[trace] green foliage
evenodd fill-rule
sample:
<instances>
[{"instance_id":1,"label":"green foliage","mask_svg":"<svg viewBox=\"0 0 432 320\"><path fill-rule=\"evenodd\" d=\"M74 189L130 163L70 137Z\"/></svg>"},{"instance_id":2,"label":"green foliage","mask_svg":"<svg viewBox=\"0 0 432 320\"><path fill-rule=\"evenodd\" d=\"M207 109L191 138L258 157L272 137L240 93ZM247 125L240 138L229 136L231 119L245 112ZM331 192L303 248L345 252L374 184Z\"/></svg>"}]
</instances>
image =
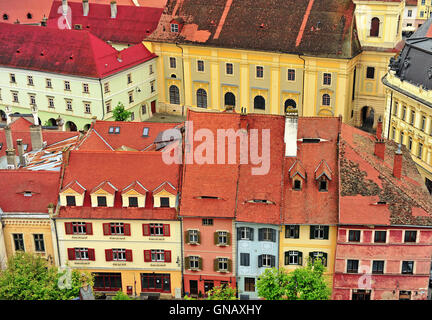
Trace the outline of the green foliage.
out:
<instances>
[{"instance_id":1,"label":"green foliage","mask_svg":"<svg viewBox=\"0 0 432 320\"><path fill-rule=\"evenodd\" d=\"M121 291L117 291L116 295L111 299L113 300L132 300L129 296L120 290Z\"/></svg>"},{"instance_id":2,"label":"green foliage","mask_svg":"<svg viewBox=\"0 0 432 320\"><path fill-rule=\"evenodd\" d=\"M330 298L331 290L328 286L323 275L325 268L318 258L313 265L309 260L307 267L296 268L293 272L288 273L283 269L279 270L275 268L270 269L266 269L257 282L258 295L267 300L327 300Z\"/></svg>"},{"instance_id":3,"label":"green foliage","mask_svg":"<svg viewBox=\"0 0 432 320\"><path fill-rule=\"evenodd\" d=\"M69 300L79 296L79 291L83 284L86 283L92 286L93 282L91 275L83 273L73 270L70 274L70 285L61 289L59 285L67 276L67 269L59 273L57 267L48 266L47 261L42 257L22 252L18 252L8 260L7 269L0 271L0 300Z\"/></svg>"},{"instance_id":4,"label":"green foliage","mask_svg":"<svg viewBox=\"0 0 432 320\"><path fill-rule=\"evenodd\" d=\"M113 114L115 121L125 121L131 116L132 112L125 110L124 106L120 101L115 108L113 110Z\"/></svg>"},{"instance_id":5,"label":"green foliage","mask_svg":"<svg viewBox=\"0 0 432 320\"><path fill-rule=\"evenodd\" d=\"M186 295L182 298L185 300L198 300L194 298L187 295Z\"/></svg>"},{"instance_id":6,"label":"green foliage","mask_svg":"<svg viewBox=\"0 0 432 320\"><path fill-rule=\"evenodd\" d=\"M225 286L221 286L213 287L211 290L207 291L207 296L208 294L207 300L237 300L236 295L236 290L230 286L228 285L223 285Z\"/></svg>"}]
</instances>

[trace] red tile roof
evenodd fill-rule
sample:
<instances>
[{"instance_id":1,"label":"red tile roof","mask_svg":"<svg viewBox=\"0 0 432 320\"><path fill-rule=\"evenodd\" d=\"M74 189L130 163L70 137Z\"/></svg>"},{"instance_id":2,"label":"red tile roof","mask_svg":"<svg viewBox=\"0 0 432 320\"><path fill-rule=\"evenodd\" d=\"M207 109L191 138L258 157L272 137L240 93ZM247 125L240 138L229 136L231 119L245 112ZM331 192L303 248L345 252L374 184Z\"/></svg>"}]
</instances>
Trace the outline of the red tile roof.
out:
<instances>
[{"instance_id":1,"label":"red tile roof","mask_svg":"<svg viewBox=\"0 0 432 320\"><path fill-rule=\"evenodd\" d=\"M121 62L117 59L118 51L87 31L65 30L50 28L0 23L0 65L15 68L80 76L95 78L102 78L139 64L156 57L141 44L136 45L121 51Z\"/></svg>"},{"instance_id":2,"label":"red tile roof","mask_svg":"<svg viewBox=\"0 0 432 320\"><path fill-rule=\"evenodd\" d=\"M356 128L343 124L342 127L340 149L340 174L341 178L340 201L340 224L411 225L432 225L432 201L429 193L408 150L402 145L403 158L402 163L402 179L397 179L392 175L394 156L397 146L396 142L386 140L384 162L374 155L374 145L375 137Z\"/></svg>"},{"instance_id":3,"label":"red tile roof","mask_svg":"<svg viewBox=\"0 0 432 320\"><path fill-rule=\"evenodd\" d=\"M83 194L86 190L77 180L73 180L62 188L61 192L62 192L68 189L71 189L80 194Z\"/></svg>"},{"instance_id":4,"label":"red tile roof","mask_svg":"<svg viewBox=\"0 0 432 320\"><path fill-rule=\"evenodd\" d=\"M297 54L303 54L341 58L350 58L357 55L361 52L360 42L354 31L355 25L354 13L355 5L351 0L277 0L269 1L265 0L219 1L195 0L168 0L156 30L146 39L150 41L203 45L228 48L269 51ZM184 19L184 25L179 32L171 32L170 23L174 17Z\"/></svg>"},{"instance_id":5,"label":"red tile roof","mask_svg":"<svg viewBox=\"0 0 432 320\"><path fill-rule=\"evenodd\" d=\"M293 187L289 172L284 173L284 196L283 223L288 224L337 224L338 220L338 163L337 146L341 120L336 118L300 117L298 120L298 139L307 138L317 138L324 139L317 143L308 143L297 141L297 157L285 157L285 170L288 171L296 161L300 161L307 176L307 180L302 183L301 190L293 190ZM320 192L318 183L315 179L315 172L322 164L324 159L332 173L332 180L328 184L328 192Z\"/></svg>"},{"instance_id":6,"label":"red tile roof","mask_svg":"<svg viewBox=\"0 0 432 320\"><path fill-rule=\"evenodd\" d=\"M131 190L133 190L143 195L147 193L149 191L138 181L136 180L128 186L121 190L121 193L122 195L126 193Z\"/></svg>"},{"instance_id":7,"label":"red tile roof","mask_svg":"<svg viewBox=\"0 0 432 320\"><path fill-rule=\"evenodd\" d=\"M48 213L47 206L51 203L55 205L57 202L59 182L59 172L36 171L38 172L21 170L0 170L0 208L5 212L31 212ZM32 196L24 196L24 191L32 192Z\"/></svg>"},{"instance_id":8,"label":"red tile roof","mask_svg":"<svg viewBox=\"0 0 432 320\"><path fill-rule=\"evenodd\" d=\"M145 38L153 32L157 25L163 10L162 8L148 7L138 7L130 5L121 5L117 4L117 13L116 18L111 18L111 11L110 4L93 3L89 3L89 11L87 16L83 16L83 8L82 3L76 2L68 2L72 14L71 19L72 29L77 24L81 25L82 29L90 32L99 38L105 41L110 41L114 43L135 44L141 43ZM58 28L58 20L62 15L62 11L57 10L62 6L62 1L53 1L47 24L47 27Z\"/></svg>"},{"instance_id":9,"label":"red tile roof","mask_svg":"<svg viewBox=\"0 0 432 320\"><path fill-rule=\"evenodd\" d=\"M159 133L164 131L181 125L181 123L164 123L142 122L131 122L109 121L96 121L88 132L86 136L82 141L78 148L80 150L120 150L124 147L130 151L141 151L152 145ZM120 134L109 133L109 127L120 127ZM149 128L148 132L148 136L143 137L143 128Z\"/></svg>"},{"instance_id":10,"label":"red tile roof","mask_svg":"<svg viewBox=\"0 0 432 320\"><path fill-rule=\"evenodd\" d=\"M16 2L7 0L0 0L0 18L2 22L13 24L18 20L20 24L37 24L41 22L44 17L48 18L52 2L52 0L40 0L36 1L32 0L21 0ZM3 16L5 13L8 17L8 20L4 20ZM27 17L30 12L31 16Z\"/></svg>"},{"instance_id":11,"label":"red tile roof","mask_svg":"<svg viewBox=\"0 0 432 320\"><path fill-rule=\"evenodd\" d=\"M104 180L106 181L104 181L95 187L90 191L90 194L92 194L100 190L102 190L112 195L114 195L117 190L118 192L118 190L111 182Z\"/></svg>"},{"instance_id":12,"label":"red tile roof","mask_svg":"<svg viewBox=\"0 0 432 320\"><path fill-rule=\"evenodd\" d=\"M66 218L71 217L81 218L146 219L174 219L176 215L176 208L153 208L153 199L152 192L147 193L145 208L122 208L121 191L137 180L148 190L153 190L167 180L178 189L179 171L179 165L168 165L164 163L160 152L103 151L93 151L71 150L68 161L65 165L65 171L62 189L72 181L77 180L87 190L91 190L104 181L108 181L120 191L115 193L115 202L113 208L91 208L90 195L86 192L83 207L60 207L59 218Z\"/></svg>"}]
</instances>

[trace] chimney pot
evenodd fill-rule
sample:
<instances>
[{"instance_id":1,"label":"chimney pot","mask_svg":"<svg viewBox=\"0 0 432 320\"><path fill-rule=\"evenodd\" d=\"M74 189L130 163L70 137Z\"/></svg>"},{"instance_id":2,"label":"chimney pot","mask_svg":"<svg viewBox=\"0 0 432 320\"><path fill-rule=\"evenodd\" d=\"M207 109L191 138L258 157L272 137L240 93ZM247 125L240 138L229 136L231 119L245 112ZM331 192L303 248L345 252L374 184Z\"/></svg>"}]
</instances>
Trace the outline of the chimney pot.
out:
<instances>
[{"instance_id":1,"label":"chimney pot","mask_svg":"<svg viewBox=\"0 0 432 320\"><path fill-rule=\"evenodd\" d=\"M89 5L88 0L83 0L83 16L88 16L89 10Z\"/></svg>"},{"instance_id":2,"label":"chimney pot","mask_svg":"<svg viewBox=\"0 0 432 320\"><path fill-rule=\"evenodd\" d=\"M30 133L32 146L32 150L37 150L42 149L43 145L42 128L40 125L34 125L30 126Z\"/></svg>"},{"instance_id":3,"label":"chimney pot","mask_svg":"<svg viewBox=\"0 0 432 320\"><path fill-rule=\"evenodd\" d=\"M382 139L382 125L383 125L381 117L379 117L377 125L376 134L377 139Z\"/></svg>"},{"instance_id":4,"label":"chimney pot","mask_svg":"<svg viewBox=\"0 0 432 320\"><path fill-rule=\"evenodd\" d=\"M17 139L16 142L17 142L17 146L19 158L21 168L26 166L26 160L24 154L24 147L22 139Z\"/></svg>"},{"instance_id":5,"label":"chimney pot","mask_svg":"<svg viewBox=\"0 0 432 320\"><path fill-rule=\"evenodd\" d=\"M111 18L114 18L112 19L116 18L117 12L117 6L116 1L111 1Z\"/></svg>"},{"instance_id":6,"label":"chimney pot","mask_svg":"<svg viewBox=\"0 0 432 320\"><path fill-rule=\"evenodd\" d=\"M16 155L15 154L15 149L11 148L13 149L8 149L6 150L7 162L8 165L12 165L14 169L15 168L17 167Z\"/></svg>"},{"instance_id":7,"label":"chimney pot","mask_svg":"<svg viewBox=\"0 0 432 320\"><path fill-rule=\"evenodd\" d=\"M385 140L383 139L377 139L375 143L375 147L374 154L379 158L382 160L384 160L385 150Z\"/></svg>"},{"instance_id":8,"label":"chimney pot","mask_svg":"<svg viewBox=\"0 0 432 320\"><path fill-rule=\"evenodd\" d=\"M6 126L4 130L6 139L6 148L9 149L13 149L13 141L12 134L10 126Z\"/></svg>"},{"instance_id":9,"label":"chimney pot","mask_svg":"<svg viewBox=\"0 0 432 320\"><path fill-rule=\"evenodd\" d=\"M298 119L297 115L286 115L285 118L285 129L284 133L285 151L285 157L296 157L297 155L297 143L298 123Z\"/></svg>"},{"instance_id":10,"label":"chimney pot","mask_svg":"<svg viewBox=\"0 0 432 320\"><path fill-rule=\"evenodd\" d=\"M393 176L397 178L397 179L401 179L402 175L402 165L403 155L401 149L401 145L400 143L398 149L395 153L394 158L393 172Z\"/></svg>"}]
</instances>

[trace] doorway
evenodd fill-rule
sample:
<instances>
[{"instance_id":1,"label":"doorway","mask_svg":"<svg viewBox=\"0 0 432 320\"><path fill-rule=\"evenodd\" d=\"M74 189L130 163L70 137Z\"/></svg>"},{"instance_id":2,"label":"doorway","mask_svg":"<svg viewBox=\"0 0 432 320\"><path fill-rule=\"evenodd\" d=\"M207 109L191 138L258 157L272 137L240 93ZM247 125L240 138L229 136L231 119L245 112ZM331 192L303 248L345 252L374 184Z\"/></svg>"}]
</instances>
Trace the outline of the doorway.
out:
<instances>
[{"instance_id":1,"label":"doorway","mask_svg":"<svg viewBox=\"0 0 432 320\"><path fill-rule=\"evenodd\" d=\"M190 295L198 295L198 281L196 280L191 280L189 281L190 289Z\"/></svg>"}]
</instances>

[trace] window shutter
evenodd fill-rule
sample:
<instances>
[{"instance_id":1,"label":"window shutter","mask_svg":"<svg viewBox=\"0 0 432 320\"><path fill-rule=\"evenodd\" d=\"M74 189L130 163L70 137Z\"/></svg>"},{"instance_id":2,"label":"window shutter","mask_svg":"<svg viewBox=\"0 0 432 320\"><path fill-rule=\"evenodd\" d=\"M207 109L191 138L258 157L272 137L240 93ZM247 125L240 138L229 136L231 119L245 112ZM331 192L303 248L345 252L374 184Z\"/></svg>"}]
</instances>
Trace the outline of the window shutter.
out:
<instances>
[{"instance_id":1,"label":"window shutter","mask_svg":"<svg viewBox=\"0 0 432 320\"><path fill-rule=\"evenodd\" d=\"M86 234L89 235L93 235L92 224L93 223L86 223Z\"/></svg>"},{"instance_id":2,"label":"window shutter","mask_svg":"<svg viewBox=\"0 0 432 320\"><path fill-rule=\"evenodd\" d=\"M272 242L276 242L276 230L272 229L271 230L272 238Z\"/></svg>"},{"instance_id":3,"label":"window shutter","mask_svg":"<svg viewBox=\"0 0 432 320\"><path fill-rule=\"evenodd\" d=\"M249 228L250 234L250 240L253 241L254 239L254 228Z\"/></svg>"},{"instance_id":4,"label":"window shutter","mask_svg":"<svg viewBox=\"0 0 432 320\"><path fill-rule=\"evenodd\" d=\"M214 232L214 243L215 245L219 244L218 233L219 232Z\"/></svg>"},{"instance_id":5,"label":"window shutter","mask_svg":"<svg viewBox=\"0 0 432 320\"><path fill-rule=\"evenodd\" d=\"M126 261L133 261L132 254L132 250L128 249L127 249L125 254L126 258Z\"/></svg>"},{"instance_id":6,"label":"window shutter","mask_svg":"<svg viewBox=\"0 0 432 320\"><path fill-rule=\"evenodd\" d=\"M219 262L217 258L215 259L214 260L214 271L219 271Z\"/></svg>"},{"instance_id":7,"label":"window shutter","mask_svg":"<svg viewBox=\"0 0 432 320\"><path fill-rule=\"evenodd\" d=\"M110 235L111 233L110 224L108 223L103 223L103 234L106 235Z\"/></svg>"},{"instance_id":8,"label":"window shutter","mask_svg":"<svg viewBox=\"0 0 432 320\"><path fill-rule=\"evenodd\" d=\"M73 248L69 248L67 249L68 255L68 260L75 260L75 249Z\"/></svg>"},{"instance_id":9,"label":"window shutter","mask_svg":"<svg viewBox=\"0 0 432 320\"><path fill-rule=\"evenodd\" d=\"M112 249L106 249L105 252L106 261L113 261L113 256Z\"/></svg>"},{"instance_id":10,"label":"window shutter","mask_svg":"<svg viewBox=\"0 0 432 320\"><path fill-rule=\"evenodd\" d=\"M95 261L95 250L91 248L89 248L88 251L88 256L89 260L94 261Z\"/></svg>"},{"instance_id":11,"label":"window shutter","mask_svg":"<svg viewBox=\"0 0 432 320\"><path fill-rule=\"evenodd\" d=\"M240 233L241 228L237 228L237 240L241 240L241 231Z\"/></svg>"},{"instance_id":12,"label":"window shutter","mask_svg":"<svg viewBox=\"0 0 432 320\"><path fill-rule=\"evenodd\" d=\"M299 237L299 231L300 227L299 226L295 226L295 236L294 236L297 240Z\"/></svg>"},{"instance_id":13,"label":"window shutter","mask_svg":"<svg viewBox=\"0 0 432 320\"><path fill-rule=\"evenodd\" d=\"M298 261L299 265L303 265L302 252L298 252Z\"/></svg>"},{"instance_id":14,"label":"window shutter","mask_svg":"<svg viewBox=\"0 0 432 320\"><path fill-rule=\"evenodd\" d=\"M329 226L324 226L324 239L327 239L328 241L329 237Z\"/></svg>"},{"instance_id":15,"label":"window shutter","mask_svg":"<svg viewBox=\"0 0 432 320\"><path fill-rule=\"evenodd\" d=\"M126 224L125 222L124 227L124 234L125 236L129 236L131 235L131 231L130 224Z\"/></svg>"},{"instance_id":16,"label":"window shutter","mask_svg":"<svg viewBox=\"0 0 432 320\"><path fill-rule=\"evenodd\" d=\"M165 250L164 253L165 262L169 262L167 263L171 262L171 250Z\"/></svg>"},{"instance_id":17,"label":"window shutter","mask_svg":"<svg viewBox=\"0 0 432 320\"><path fill-rule=\"evenodd\" d=\"M163 224L163 235L166 236L170 236L170 225L168 224Z\"/></svg>"},{"instance_id":18,"label":"window shutter","mask_svg":"<svg viewBox=\"0 0 432 320\"><path fill-rule=\"evenodd\" d=\"M285 258L284 263L286 265L290 264L289 263L289 251L288 251L284 253L284 260Z\"/></svg>"},{"instance_id":19,"label":"window shutter","mask_svg":"<svg viewBox=\"0 0 432 320\"><path fill-rule=\"evenodd\" d=\"M313 263L314 253L315 252L310 252L309 254L310 262Z\"/></svg>"},{"instance_id":20,"label":"window shutter","mask_svg":"<svg viewBox=\"0 0 432 320\"><path fill-rule=\"evenodd\" d=\"M186 269L190 269L190 259L189 257L185 257L184 260L184 268Z\"/></svg>"},{"instance_id":21,"label":"window shutter","mask_svg":"<svg viewBox=\"0 0 432 320\"><path fill-rule=\"evenodd\" d=\"M227 245L231 245L231 233L229 232L227 232Z\"/></svg>"},{"instance_id":22,"label":"window shutter","mask_svg":"<svg viewBox=\"0 0 432 320\"><path fill-rule=\"evenodd\" d=\"M200 256L198 260L199 269L202 270L203 268L203 260Z\"/></svg>"},{"instance_id":23,"label":"window shutter","mask_svg":"<svg viewBox=\"0 0 432 320\"><path fill-rule=\"evenodd\" d=\"M70 222L65 222L65 233L68 234L73 234L72 223Z\"/></svg>"},{"instance_id":24,"label":"window shutter","mask_svg":"<svg viewBox=\"0 0 432 320\"><path fill-rule=\"evenodd\" d=\"M199 230L197 233L198 241L196 242L200 244L201 242L201 233Z\"/></svg>"},{"instance_id":25,"label":"window shutter","mask_svg":"<svg viewBox=\"0 0 432 320\"><path fill-rule=\"evenodd\" d=\"M271 257L270 261L271 259L271 266L272 268L275 267L275 256L273 255L269 256Z\"/></svg>"},{"instance_id":26,"label":"window shutter","mask_svg":"<svg viewBox=\"0 0 432 320\"><path fill-rule=\"evenodd\" d=\"M315 226L310 226L310 239L314 239Z\"/></svg>"},{"instance_id":27,"label":"window shutter","mask_svg":"<svg viewBox=\"0 0 432 320\"><path fill-rule=\"evenodd\" d=\"M184 234L184 240L186 244L189 244L190 243L189 232L190 231L185 231Z\"/></svg>"},{"instance_id":28,"label":"window shutter","mask_svg":"<svg viewBox=\"0 0 432 320\"><path fill-rule=\"evenodd\" d=\"M148 224L144 224L142 225L143 229L143 236L150 236L150 225Z\"/></svg>"},{"instance_id":29,"label":"window shutter","mask_svg":"<svg viewBox=\"0 0 432 320\"><path fill-rule=\"evenodd\" d=\"M326 266L327 266L327 253L324 253L323 251L323 265Z\"/></svg>"},{"instance_id":30,"label":"window shutter","mask_svg":"<svg viewBox=\"0 0 432 320\"><path fill-rule=\"evenodd\" d=\"M263 235L264 229L260 228L259 230L258 228L258 233L259 239L257 240L262 241L263 241Z\"/></svg>"},{"instance_id":31,"label":"window shutter","mask_svg":"<svg viewBox=\"0 0 432 320\"><path fill-rule=\"evenodd\" d=\"M228 264L227 262L228 268L228 272L232 272L232 260L230 259L228 259Z\"/></svg>"},{"instance_id":32,"label":"window shutter","mask_svg":"<svg viewBox=\"0 0 432 320\"><path fill-rule=\"evenodd\" d=\"M151 262L151 250L144 250L144 261L147 262Z\"/></svg>"},{"instance_id":33,"label":"window shutter","mask_svg":"<svg viewBox=\"0 0 432 320\"><path fill-rule=\"evenodd\" d=\"M258 258L258 267L262 267L262 255L259 255Z\"/></svg>"}]
</instances>

